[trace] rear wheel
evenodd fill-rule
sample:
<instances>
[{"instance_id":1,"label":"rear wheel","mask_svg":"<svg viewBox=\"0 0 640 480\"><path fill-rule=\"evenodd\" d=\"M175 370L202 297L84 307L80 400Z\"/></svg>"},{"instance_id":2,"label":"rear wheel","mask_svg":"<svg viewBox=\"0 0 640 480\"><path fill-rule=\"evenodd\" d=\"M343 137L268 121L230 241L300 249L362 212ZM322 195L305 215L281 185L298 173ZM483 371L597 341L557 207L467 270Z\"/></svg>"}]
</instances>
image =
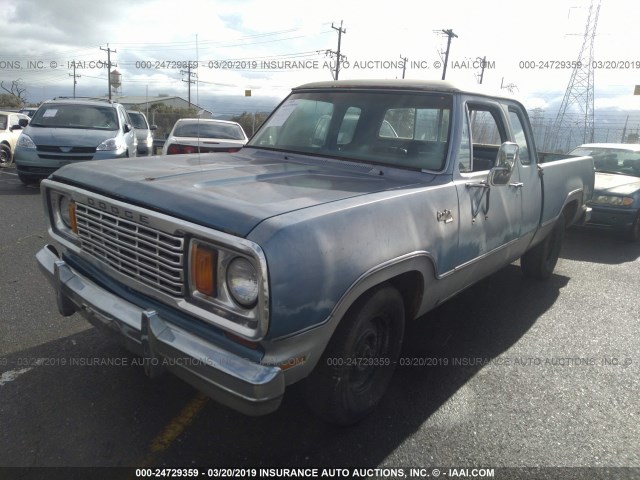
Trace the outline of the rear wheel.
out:
<instances>
[{"instance_id":1,"label":"rear wheel","mask_svg":"<svg viewBox=\"0 0 640 480\"><path fill-rule=\"evenodd\" d=\"M543 241L527 252L521 258L521 268L525 276L538 279L546 279L550 277L556 265L561 249L565 231L565 220L562 213L557 220L552 230Z\"/></svg>"},{"instance_id":2,"label":"rear wheel","mask_svg":"<svg viewBox=\"0 0 640 480\"><path fill-rule=\"evenodd\" d=\"M370 413L382 398L391 380L395 366L400 354L404 331L404 302L398 290L386 283L365 293L351 308L336 330L327 348L315 369L306 381L307 403L314 412L328 422L344 426L354 424Z\"/></svg>"},{"instance_id":3,"label":"rear wheel","mask_svg":"<svg viewBox=\"0 0 640 480\"><path fill-rule=\"evenodd\" d=\"M2 168L9 167L12 163L13 159L11 150L9 146L4 144L0 145L0 167Z\"/></svg>"}]
</instances>

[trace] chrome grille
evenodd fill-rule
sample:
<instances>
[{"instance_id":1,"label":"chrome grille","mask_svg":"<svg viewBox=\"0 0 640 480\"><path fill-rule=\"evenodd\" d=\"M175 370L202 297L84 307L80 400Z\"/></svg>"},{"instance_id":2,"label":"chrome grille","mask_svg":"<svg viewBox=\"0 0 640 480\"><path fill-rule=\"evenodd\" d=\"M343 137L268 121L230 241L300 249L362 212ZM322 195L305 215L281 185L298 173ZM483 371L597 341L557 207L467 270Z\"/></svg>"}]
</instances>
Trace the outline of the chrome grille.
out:
<instances>
[{"instance_id":1,"label":"chrome grille","mask_svg":"<svg viewBox=\"0 0 640 480\"><path fill-rule=\"evenodd\" d=\"M170 234L130 221L83 204L77 204L76 209L77 226L82 250L125 275L173 296L184 296L185 291L184 280L184 238Z\"/></svg>"}]
</instances>

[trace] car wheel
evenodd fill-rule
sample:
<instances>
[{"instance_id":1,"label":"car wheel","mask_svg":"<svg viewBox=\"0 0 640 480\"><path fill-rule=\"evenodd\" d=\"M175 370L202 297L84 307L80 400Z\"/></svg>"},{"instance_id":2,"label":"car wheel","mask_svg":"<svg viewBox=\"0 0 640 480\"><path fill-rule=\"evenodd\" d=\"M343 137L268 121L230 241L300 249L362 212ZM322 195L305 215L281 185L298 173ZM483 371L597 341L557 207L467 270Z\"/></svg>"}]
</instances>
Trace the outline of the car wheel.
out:
<instances>
[{"instance_id":1,"label":"car wheel","mask_svg":"<svg viewBox=\"0 0 640 480\"><path fill-rule=\"evenodd\" d=\"M33 177L33 176L28 175L18 172L18 176L23 185L27 186L35 184L38 182L38 179Z\"/></svg>"},{"instance_id":2,"label":"car wheel","mask_svg":"<svg viewBox=\"0 0 640 480\"><path fill-rule=\"evenodd\" d=\"M631 228L631 229L627 234L627 240L634 242L636 242L640 240L640 211L636 216Z\"/></svg>"},{"instance_id":3,"label":"car wheel","mask_svg":"<svg viewBox=\"0 0 640 480\"><path fill-rule=\"evenodd\" d=\"M564 215L561 214L551 231L544 240L523 255L520 261L522 270L525 276L538 279L546 279L550 277L556 265L561 249L565 231L565 222Z\"/></svg>"},{"instance_id":4,"label":"car wheel","mask_svg":"<svg viewBox=\"0 0 640 480\"><path fill-rule=\"evenodd\" d=\"M0 145L0 167L2 168L9 167L12 163L13 159L12 154L10 147L4 144Z\"/></svg>"},{"instance_id":5,"label":"car wheel","mask_svg":"<svg viewBox=\"0 0 640 480\"><path fill-rule=\"evenodd\" d=\"M350 309L336 330L316 368L306 380L306 391L307 403L311 409L324 420L334 424L345 426L354 424L370 413L382 398L391 380L401 350L404 332L404 302L398 290L386 283L365 293Z\"/></svg>"}]
</instances>

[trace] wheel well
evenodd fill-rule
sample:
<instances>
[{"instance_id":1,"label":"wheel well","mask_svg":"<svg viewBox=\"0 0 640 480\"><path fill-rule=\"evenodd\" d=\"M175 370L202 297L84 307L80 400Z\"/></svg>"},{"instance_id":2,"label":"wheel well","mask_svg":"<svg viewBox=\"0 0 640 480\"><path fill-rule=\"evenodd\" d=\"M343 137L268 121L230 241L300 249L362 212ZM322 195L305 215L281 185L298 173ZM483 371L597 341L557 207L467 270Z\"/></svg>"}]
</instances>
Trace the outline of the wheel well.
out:
<instances>
[{"instance_id":1,"label":"wheel well","mask_svg":"<svg viewBox=\"0 0 640 480\"><path fill-rule=\"evenodd\" d=\"M399 275L386 281L397 289L403 298L405 309L405 317L407 320L411 320L415 317L422 302L424 291L424 280L422 274L417 271L411 271Z\"/></svg>"}]
</instances>

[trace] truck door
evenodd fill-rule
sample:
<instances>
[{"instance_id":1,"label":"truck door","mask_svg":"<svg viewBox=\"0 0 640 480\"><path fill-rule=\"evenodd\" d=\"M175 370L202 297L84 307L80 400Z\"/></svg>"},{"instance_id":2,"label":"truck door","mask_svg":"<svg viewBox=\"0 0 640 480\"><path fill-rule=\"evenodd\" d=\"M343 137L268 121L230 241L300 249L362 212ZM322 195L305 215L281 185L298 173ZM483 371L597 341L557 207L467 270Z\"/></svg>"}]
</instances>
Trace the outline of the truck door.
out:
<instances>
[{"instance_id":1,"label":"truck door","mask_svg":"<svg viewBox=\"0 0 640 480\"><path fill-rule=\"evenodd\" d=\"M522 202L521 237L528 237L534 234L539 224L542 205L542 195L540 178L538 174L536 152L527 118L520 107L512 105L507 108L513 141L519 145L519 157L516 163L518 171Z\"/></svg>"},{"instance_id":2,"label":"truck door","mask_svg":"<svg viewBox=\"0 0 640 480\"><path fill-rule=\"evenodd\" d=\"M487 101L479 102L475 100L463 103L464 126L462 136L469 135L468 139L463 138L461 145L468 142L468 153L459 153L458 168L461 176L455 181L459 199L459 257L456 268L467 266L476 260L482 260L482 265L469 269L472 275L475 270L479 277L494 267L494 263L514 259L514 250L521 234L522 198L522 189L520 185L520 171L514 167L510 178L506 185L489 186L487 182L490 170L494 165L500 145L509 140L503 110L497 102ZM467 156L468 160L459 161Z\"/></svg>"}]
</instances>

